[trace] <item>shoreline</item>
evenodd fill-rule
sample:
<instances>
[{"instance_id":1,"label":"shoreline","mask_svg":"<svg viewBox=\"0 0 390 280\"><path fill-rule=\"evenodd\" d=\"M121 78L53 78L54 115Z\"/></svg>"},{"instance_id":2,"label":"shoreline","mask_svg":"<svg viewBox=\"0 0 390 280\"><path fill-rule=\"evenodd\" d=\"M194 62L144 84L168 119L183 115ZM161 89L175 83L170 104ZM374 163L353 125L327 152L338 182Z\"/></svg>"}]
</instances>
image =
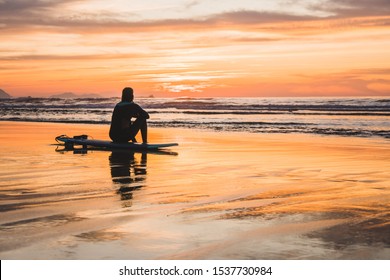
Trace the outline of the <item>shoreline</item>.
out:
<instances>
[{"instance_id":1,"label":"shoreline","mask_svg":"<svg viewBox=\"0 0 390 280\"><path fill-rule=\"evenodd\" d=\"M96 139L108 139L108 125L20 122L0 122L0 139L2 146L0 161L0 214L2 218L0 236L0 258L5 259L390 259L389 221L390 181L390 148L386 139L288 134L259 134L174 128L150 128L150 142L178 142L180 146L167 150L174 153L162 154L89 150L85 153L56 150L54 138L65 133L69 135L90 134Z\"/></svg>"},{"instance_id":2,"label":"shoreline","mask_svg":"<svg viewBox=\"0 0 390 280\"><path fill-rule=\"evenodd\" d=\"M237 100L216 98L211 100L186 99L178 100L146 100L140 104L147 110L152 117L148 122L151 127L174 127L211 129L217 131L238 131L256 133L300 133L320 135L334 135L358 137L371 137L375 136L390 139L389 128L386 116L390 113L388 109L388 100L375 98L363 100L349 99L322 99L314 100L305 98L267 101L262 99L250 100L239 98ZM26 121L62 123L98 123L109 124L115 102L107 100L92 100L88 101L78 100L45 101L40 99L29 102L5 102L0 108L2 119L7 119L11 121Z\"/></svg>"},{"instance_id":3,"label":"shoreline","mask_svg":"<svg viewBox=\"0 0 390 280\"><path fill-rule=\"evenodd\" d=\"M150 123L149 128L151 130L157 130L157 131L170 129L175 130L183 130L198 131L201 133L231 134L253 135L268 138L272 138L273 135L276 138L283 138L287 136L295 137L320 138L335 139L339 138L346 139L355 139L370 140L382 142L386 143L390 141L390 138L382 136L367 136L345 135L323 134L296 132L279 133L281 132L260 132L248 131L249 132L240 131L226 130L203 128L180 127L182 126L174 127L163 127L159 125L157 127ZM108 127L107 130L109 129L110 122L104 123L97 122L73 121L66 122L58 121L47 121L25 120L0 120L0 124L3 123L19 123L46 124L56 124L60 125L77 126L87 126L92 125L98 127ZM109 140L108 133L107 133L107 138L104 138L104 140Z\"/></svg>"}]
</instances>

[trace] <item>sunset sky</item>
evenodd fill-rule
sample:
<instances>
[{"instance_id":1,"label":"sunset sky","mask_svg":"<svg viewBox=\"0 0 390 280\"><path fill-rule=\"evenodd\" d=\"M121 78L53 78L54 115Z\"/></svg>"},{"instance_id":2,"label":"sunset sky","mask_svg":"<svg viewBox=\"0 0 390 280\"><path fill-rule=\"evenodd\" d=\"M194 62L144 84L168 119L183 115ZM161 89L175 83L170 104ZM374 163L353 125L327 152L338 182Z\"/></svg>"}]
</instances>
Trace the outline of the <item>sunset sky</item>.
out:
<instances>
[{"instance_id":1,"label":"sunset sky","mask_svg":"<svg viewBox=\"0 0 390 280\"><path fill-rule=\"evenodd\" d=\"M97 93L103 96L118 96L124 86L132 86L138 95L173 96L367 96L390 95L390 0L220 0L144 0L140 1L124 0L0 0L0 88L14 96L45 96L64 92L85 93Z\"/></svg>"}]
</instances>

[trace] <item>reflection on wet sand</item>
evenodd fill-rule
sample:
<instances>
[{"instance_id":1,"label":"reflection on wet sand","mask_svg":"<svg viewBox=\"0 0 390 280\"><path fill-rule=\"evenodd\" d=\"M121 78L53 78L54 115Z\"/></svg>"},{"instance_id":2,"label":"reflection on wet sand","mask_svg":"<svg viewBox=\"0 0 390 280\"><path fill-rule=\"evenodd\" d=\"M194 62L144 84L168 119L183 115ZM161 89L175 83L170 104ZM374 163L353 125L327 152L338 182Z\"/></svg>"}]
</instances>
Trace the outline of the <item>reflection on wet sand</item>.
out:
<instances>
[{"instance_id":1,"label":"reflection on wet sand","mask_svg":"<svg viewBox=\"0 0 390 280\"><path fill-rule=\"evenodd\" d=\"M258 228L252 229L228 236L229 243L225 240L210 246L199 247L195 250L176 255L170 255L166 258L193 258L195 254L199 259L211 255L215 250L216 246L226 251L223 255L233 253L239 246L242 251L247 246L247 252L254 242L263 246L262 252L252 252L251 258L271 258L275 256L289 258L297 258L304 257L312 259L325 258L317 253L311 248L320 248L325 252L333 252L333 257L366 259L377 258L387 258L390 246L390 234L389 213L390 205L386 188L388 174L381 171L369 171L353 174L345 172L341 169L331 173L327 170L312 172L305 170L288 169L288 177L280 172L266 176L256 177L256 182L268 180L257 192L245 194L241 189L240 196L230 197L214 196L214 200L192 205L181 212L190 215L211 216L227 222L238 223L249 221L258 222ZM261 240L266 234L270 234L267 239L278 238L282 235L296 235L296 239L291 244L302 244L297 248L290 248L293 253L281 254L287 247L277 253L273 247L267 251L267 245ZM305 184L298 184L294 181L305 182ZM372 176L376 180L366 180ZM279 176L285 178L282 183ZM226 250L230 245L231 251Z\"/></svg>"},{"instance_id":2,"label":"reflection on wet sand","mask_svg":"<svg viewBox=\"0 0 390 280\"><path fill-rule=\"evenodd\" d=\"M136 158L135 153L130 151L113 151L109 157L109 162L111 173L113 183L119 187L117 192L121 195L121 200L130 200L133 196L133 191L141 188L144 186L147 172L147 152L141 153L140 159ZM126 207L131 206L131 204L125 204Z\"/></svg>"},{"instance_id":3,"label":"reflection on wet sand","mask_svg":"<svg viewBox=\"0 0 390 280\"><path fill-rule=\"evenodd\" d=\"M120 196L122 201L128 201L122 205L125 207L130 207L134 191L143 187L144 186L147 172L147 154L149 153L167 155L177 155L177 153L163 150L144 151L126 150L109 150L100 148L88 147L70 147L72 148L58 146L55 151L62 153L71 151L75 154L85 155L94 151L101 151L112 152L109 156L109 164L112 181L118 189L117 192Z\"/></svg>"},{"instance_id":4,"label":"reflection on wet sand","mask_svg":"<svg viewBox=\"0 0 390 280\"><path fill-rule=\"evenodd\" d=\"M48 124L27 124L11 123L0 128L3 152L0 158L0 259L271 259L390 259L389 232L390 187L390 150L389 143L372 139L307 137L298 135L278 136L205 132L174 129L153 129L152 140L158 142L179 142L180 157L160 156L156 152L145 154L138 152L84 149L54 152L54 147L48 144L48 139L65 131L74 135L87 130L97 138L102 138L107 134L106 127ZM170 155L175 153L168 150L160 153ZM78 130L68 132L70 128Z\"/></svg>"}]
</instances>

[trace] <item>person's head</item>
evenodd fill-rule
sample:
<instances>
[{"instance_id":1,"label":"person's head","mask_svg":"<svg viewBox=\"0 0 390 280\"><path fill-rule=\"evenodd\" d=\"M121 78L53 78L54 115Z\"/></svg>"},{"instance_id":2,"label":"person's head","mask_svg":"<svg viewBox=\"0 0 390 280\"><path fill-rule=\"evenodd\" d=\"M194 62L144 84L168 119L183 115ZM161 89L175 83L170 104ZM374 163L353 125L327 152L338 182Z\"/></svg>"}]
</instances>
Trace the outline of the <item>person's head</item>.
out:
<instances>
[{"instance_id":1,"label":"person's head","mask_svg":"<svg viewBox=\"0 0 390 280\"><path fill-rule=\"evenodd\" d=\"M134 98L133 89L130 87L125 87L122 92L122 101L125 102L132 102Z\"/></svg>"}]
</instances>

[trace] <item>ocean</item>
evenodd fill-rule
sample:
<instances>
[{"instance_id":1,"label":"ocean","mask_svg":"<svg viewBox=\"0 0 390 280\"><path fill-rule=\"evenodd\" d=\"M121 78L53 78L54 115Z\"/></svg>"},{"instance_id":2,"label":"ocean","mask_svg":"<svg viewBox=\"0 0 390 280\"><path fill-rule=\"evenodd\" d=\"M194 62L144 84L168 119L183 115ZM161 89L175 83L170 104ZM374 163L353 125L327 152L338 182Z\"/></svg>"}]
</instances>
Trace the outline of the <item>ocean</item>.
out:
<instances>
[{"instance_id":1,"label":"ocean","mask_svg":"<svg viewBox=\"0 0 390 280\"><path fill-rule=\"evenodd\" d=\"M390 98L382 97L368 97L366 98L141 98L134 100L139 104L152 116L148 124L153 127L176 127L205 129L225 131L238 131L256 133L297 133L346 136L390 138ZM119 100L118 98L92 98L70 99L46 98L12 98L14 99L0 99L0 120L68 123L109 124L113 108Z\"/></svg>"}]
</instances>

